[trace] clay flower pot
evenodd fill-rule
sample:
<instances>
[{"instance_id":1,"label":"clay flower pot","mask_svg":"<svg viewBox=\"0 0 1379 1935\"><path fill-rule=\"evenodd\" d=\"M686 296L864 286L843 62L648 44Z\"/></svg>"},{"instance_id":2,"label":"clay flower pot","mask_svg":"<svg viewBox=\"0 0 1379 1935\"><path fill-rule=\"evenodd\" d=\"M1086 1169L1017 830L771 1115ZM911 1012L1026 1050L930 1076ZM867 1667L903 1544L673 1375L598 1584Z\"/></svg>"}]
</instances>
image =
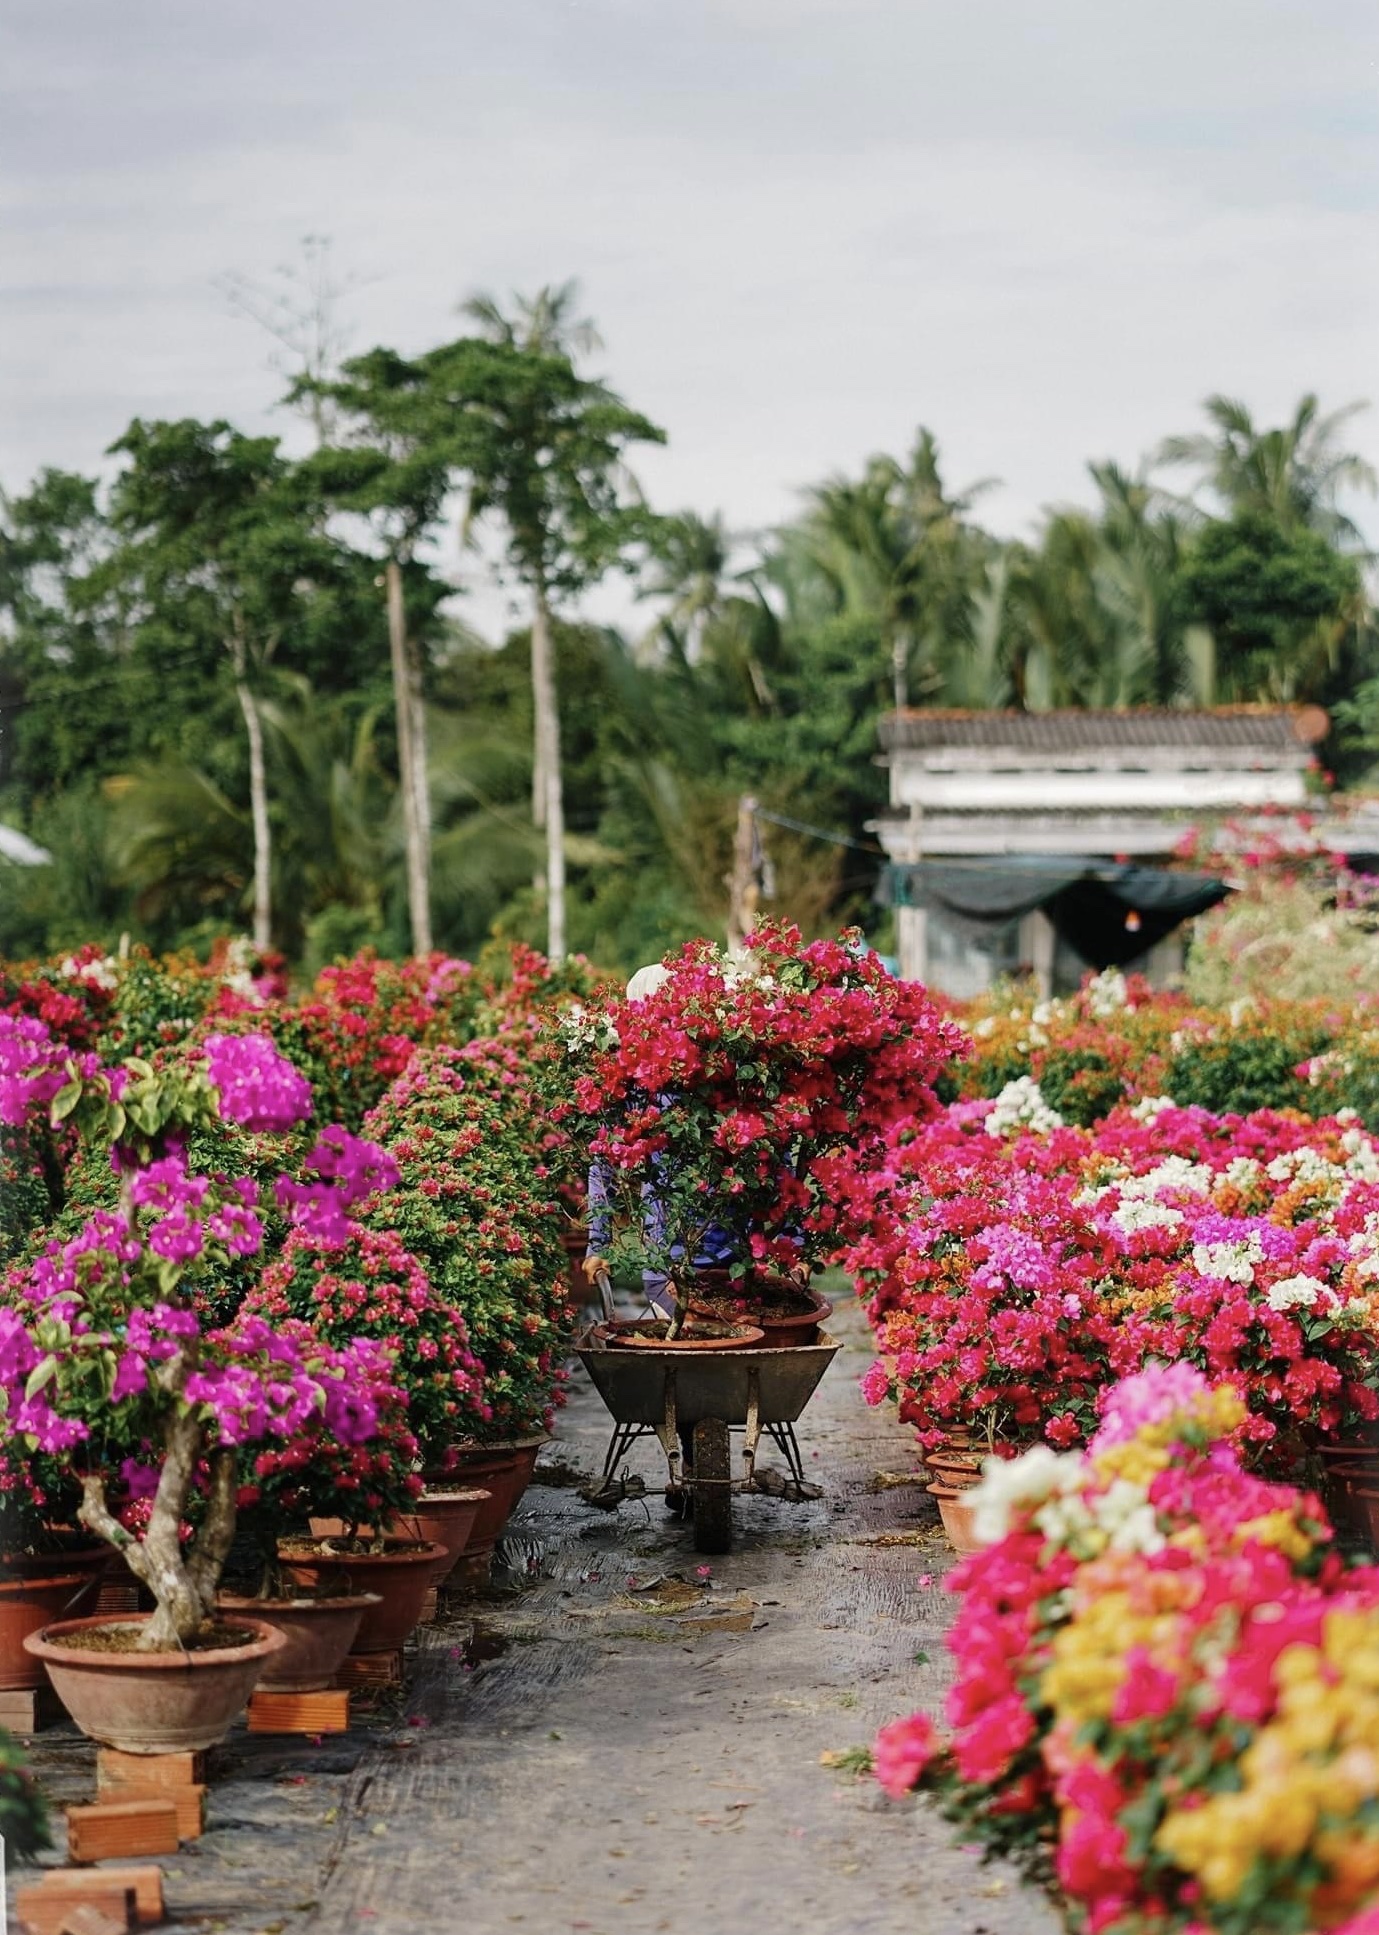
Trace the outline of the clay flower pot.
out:
<instances>
[{"instance_id":1,"label":"clay flower pot","mask_svg":"<svg viewBox=\"0 0 1379 1935\"><path fill-rule=\"evenodd\" d=\"M970 1495L971 1488L955 1489L936 1483L928 1487L930 1494L936 1498L945 1533L955 1552L964 1557L981 1549L980 1541L976 1538L973 1521L975 1508Z\"/></svg>"},{"instance_id":2,"label":"clay flower pot","mask_svg":"<svg viewBox=\"0 0 1379 1935\"><path fill-rule=\"evenodd\" d=\"M446 1483L487 1489L490 1498L479 1507L465 1547L449 1571L448 1582L455 1589L480 1587L489 1576L493 1549L506 1524L529 1485L545 1435L539 1434L489 1445L469 1444L452 1447L446 1478L434 1480L437 1491Z\"/></svg>"},{"instance_id":3,"label":"clay flower pot","mask_svg":"<svg viewBox=\"0 0 1379 1935\"><path fill-rule=\"evenodd\" d=\"M939 1484L952 1491L969 1489L979 1481L982 1453L945 1449L941 1451L924 1453L924 1463Z\"/></svg>"},{"instance_id":4,"label":"clay flower pot","mask_svg":"<svg viewBox=\"0 0 1379 1935\"><path fill-rule=\"evenodd\" d=\"M439 1587L465 1553L480 1512L492 1497L488 1489L479 1487L444 1489L438 1488L423 1494L414 1507L391 1524L388 1532L397 1537L434 1543L444 1548L444 1555L436 1564L430 1583Z\"/></svg>"},{"instance_id":5,"label":"clay flower pot","mask_svg":"<svg viewBox=\"0 0 1379 1935\"><path fill-rule=\"evenodd\" d=\"M24 1648L29 1635L62 1618L82 1598L85 1582L79 1573L71 1572L56 1576L13 1579L0 1583L0 1691L32 1690L45 1684L42 1662Z\"/></svg>"},{"instance_id":6,"label":"clay flower pot","mask_svg":"<svg viewBox=\"0 0 1379 1935\"><path fill-rule=\"evenodd\" d=\"M366 1609L351 1649L355 1653L392 1652L400 1649L419 1621L436 1565L444 1557L444 1548L435 1543L385 1538L383 1552L339 1552L295 1542L283 1542L278 1553L286 1577L314 1591L344 1596L376 1595L378 1603Z\"/></svg>"},{"instance_id":7,"label":"clay flower pot","mask_svg":"<svg viewBox=\"0 0 1379 1935\"><path fill-rule=\"evenodd\" d=\"M375 1592L329 1598L258 1599L222 1592L217 1601L223 1610L236 1616L247 1613L258 1617L282 1634L286 1643L282 1651L269 1659L259 1684L266 1690L313 1692L329 1688L355 1641L365 1613L382 1602Z\"/></svg>"},{"instance_id":8,"label":"clay flower pot","mask_svg":"<svg viewBox=\"0 0 1379 1935\"><path fill-rule=\"evenodd\" d=\"M69 1643L77 1635L99 1629L131 1628L146 1622L150 1614L117 1618L97 1617L57 1622L25 1639L25 1648L46 1668L54 1688L78 1728L99 1743L130 1754L156 1755L205 1750L223 1739L246 1704L269 1660L286 1646L282 1634L260 1618L236 1615L233 1623L249 1635L245 1643L214 1649L157 1653L100 1652Z\"/></svg>"},{"instance_id":9,"label":"clay flower pot","mask_svg":"<svg viewBox=\"0 0 1379 1935\"><path fill-rule=\"evenodd\" d=\"M93 1609L101 1586L117 1558L113 1547L86 1534L75 1533L67 1534L57 1533L51 1549L43 1551L0 1551L0 1580L48 1578L60 1575L78 1575L82 1583L79 1602L65 1616L75 1617ZM130 1577L121 1563L118 1572L126 1578Z\"/></svg>"}]
</instances>

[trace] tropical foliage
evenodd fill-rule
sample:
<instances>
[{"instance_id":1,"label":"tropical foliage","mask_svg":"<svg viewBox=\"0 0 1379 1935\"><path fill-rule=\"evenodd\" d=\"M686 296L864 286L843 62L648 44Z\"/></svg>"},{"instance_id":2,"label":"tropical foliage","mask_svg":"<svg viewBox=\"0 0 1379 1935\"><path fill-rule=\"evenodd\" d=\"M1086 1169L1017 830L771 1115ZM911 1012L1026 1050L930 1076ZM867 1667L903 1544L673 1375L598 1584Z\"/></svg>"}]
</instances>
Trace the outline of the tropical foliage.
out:
<instances>
[{"instance_id":1,"label":"tropical foliage","mask_svg":"<svg viewBox=\"0 0 1379 1935\"><path fill-rule=\"evenodd\" d=\"M507 306L483 297L466 307L466 334L410 357L381 345L336 367L317 355L292 388L318 436L305 459L222 421L134 422L115 441L109 482L50 470L0 507L0 817L47 848L48 866L0 866L0 942L13 955L129 939L206 954L214 938L245 930L310 972L369 943L385 954L474 951L492 934L578 950L624 970L723 923L734 820L742 793L761 802L776 913L815 933L867 919L878 857L866 823L884 801L874 757L878 714L895 703L982 708L1309 701L1334 708L1326 764L1343 778L1365 771L1379 747L1379 653L1352 511L1374 477L1346 445L1349 410L1326 413L1310 395L1282 426L1257 425L1241 402L1210 398L1203 432L1170 438L1140 466L1095 461L1086 505L1053 507L1030 539L1007 540L982 523L984 484L951 485L933 431L803 490L797 518L747 538L710 513L652 514L627 466L662 433L586 367L599 346L568 285ZM466 626L455 593L487 566L514 589L519 630L488 640ZM590 623L581 603L612 572L630 573L647 621L620 630Z\"/></svg>"}]
</instances>

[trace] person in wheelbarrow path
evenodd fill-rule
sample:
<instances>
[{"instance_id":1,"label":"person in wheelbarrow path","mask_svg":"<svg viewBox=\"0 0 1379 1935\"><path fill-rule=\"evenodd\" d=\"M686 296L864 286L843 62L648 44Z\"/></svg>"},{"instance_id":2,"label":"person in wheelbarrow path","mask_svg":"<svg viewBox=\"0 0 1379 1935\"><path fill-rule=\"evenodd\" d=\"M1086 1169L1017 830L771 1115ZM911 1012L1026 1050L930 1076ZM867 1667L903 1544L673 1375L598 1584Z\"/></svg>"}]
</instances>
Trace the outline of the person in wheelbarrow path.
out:
<instances>
[{"instance_id":1,"label":"person in wheelbarrow path","mask_svg":"<svg viewBox=\"0 0 1379 1935\"><path fill-rule=\"evenodd\" d=\"M606 1253L612 1237L605 1173L596 1162L588 1179L588 1214L589 1242L583 1268L591 1287L607 1269ZM696 1270L725 1269L738 1260L729 1234L710 1225L703 1234L693 1265ZM687 1488L693 1465L693 1427L679 1427L685 1487L666 1486L666 1506L682 1515L689 1510L690 1494ZM643 1291L650 1308L668 1320L674 1313L674 1292L664 1272L643 1271ZM628 982L625 996L630 1003L643 1000L654 994L668 977L668 969L658 963L641 967ZM645 1234L650 1242L659 1244L664 1234L664 1208L649 1187L643 1194Z\"/></svg>"}]
</instances>

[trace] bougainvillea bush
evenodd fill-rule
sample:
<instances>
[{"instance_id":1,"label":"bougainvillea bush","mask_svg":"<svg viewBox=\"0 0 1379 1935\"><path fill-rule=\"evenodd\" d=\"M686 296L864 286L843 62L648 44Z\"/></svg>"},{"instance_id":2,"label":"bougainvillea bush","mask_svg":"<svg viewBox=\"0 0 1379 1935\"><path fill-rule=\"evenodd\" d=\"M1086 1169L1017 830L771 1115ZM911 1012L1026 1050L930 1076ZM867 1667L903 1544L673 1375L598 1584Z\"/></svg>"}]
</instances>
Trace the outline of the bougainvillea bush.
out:
<instances>
[{"instance_id":1,"label":"bougainvillea bush","mask_svg":"<svg viewBox=\"0 0 1379 1935\"><path fill-rule=\"evenodd\" d=\"M939 1086L945 1100L995 1098L1020 1080L1034 1081L1047 1108L1070 1126L1092 1126L1120 1103L1160 1097L1222 1113L1246 1113L1262 1108L1293 1108L1316 1118L1354 1108L1367 1126L1379 1130L1379 1002L1374 999L1279 999L1264 987L1205 1004L1150 988L1142 979L1112 970L1089 978L1076 994L1051 1000L1033 999L1027 988L1004 988L971 1004L963 1013L973 1041L972 1055L947 1073Z\"/></svg>"},{"instance_id":2,"label":"bougainvillea bush","mask_svg":"<svg viewBox=\"0 0 1379 1935\"><path fill-rule=\"evenodd\" d=\"M1237 1393L1181 1365L1143 1372L1111 1390L1101 1426L1084 1454L1036 1447L1012 1462L990 1461L976 1496L981 1549L948 1577L961 1605L947 1642L957 1671L942 1731L923 1713L883 1728L873 1752L876 1777L895 1796L919 1786L933 1792L963 1832L1053 1882L1086 1935L1284 1935L1367 1926L1356 1918L1379 1899L1379 1569L1344 1567L1316 1497L1250 1475L1232 1442L1247 1413Z\"/></svg>"},{"instance_id":3,"label":"bougainvillea bush","mask_svg":"<svg viewBox=\"0 0 1379 1935\"><path fill-rule=\"evenodd\" d=\"M572 1080L566 1125L600 1170L627 1249L638 1262L682 1288L710 1231L719 1231L740 1280L759 1268L800 1274L832 1258L849 1238L853 1175L867 1166L893 1124L933 1110L932 1081L964 1045L964 1037L918 984L896 980L856 935L804 944L794 928L766 924L747 938L745 960L734 961L708 942L693 942L667 961L663 984L641 1000L610 999L566 1017L564 1032ZM648 1198L658 1205L655 1217L643 1214Z\"/></svg>"},{"instance_id":4,"label":"bougainvillea bush","mask_svg":"<svg viewBox=\"0 0 1379 1935\"><path fill-rule=\"evenodd\" d=\"M186 1163L186 1134L220 1114L251 1130L280 1131L301 1121L311 1108L308 1086L266 1037L211 1039L201 1065L160 1073L137 1059L111 1068L64 1062L49 1043L0 1076L0 1115L15 1122L42 1108L107 1141L121 1184L117 1208L95 1210L66 1242L55 1240L6 1277L0 1312L0 1441L68 1462L81 1487L80 1521L118 1550L157 1603L137 1642L149 1651L190 1643L210 1614L234 1533L242 1457L249 1446L274 1442L349 1446L368 1442L395 1390L390 1355L371 1339L353 1336L336 1349L304 1321L278 1322L245 1311L223 1326L205 1319L194 1291L199 1270L233 1255L254 1256L263 1245L258 1186L251 1177L193 1172ZM290 1217L308 1235L330 1230L387 1175L382 1153L340 1132L320 1142L307 1183L284 1177L282 1195ZM144 1506L134 1523L122 1509L136 1493Z\"/></svg>"},{"instance_id":5,"label":"bougainvillea bush","mask_svg":"<svg viewBox=\"0 0 1379 1935\"><path fill-rule=\"evenodd\" d=\"M978 1427L988 1442L1019 1446L1040 1437L1059 1448L1083 1442L1095 1424L1100 1391L1113 1379L1157 1361L1182 1361L1237 1384L1249 1410L1245 1434L1255 1460L1284 1476L1313 1443L1365 1432L1379 1416L1379 1150L1357 1123L1265 1111L1236 1117L1148 1102L1115 1111L1091 1131L1053 1124L1028 1083L1013 1100L961 1104L892 1138L887 1163L871 1180L871 1225L849 1258L876 1330L882 1355L863 1386L873 1402L892 1395L930 1447L959 1427Z\"/></svg>"},{"instance_id":6,"label":"bougainvillea bush","mask_svg":"<svg viewBox=\"0 0 1379 1935\"><path fill-rule=\"evenodd\" d=\"M384 1147L398 1171L398 1185L370 1205L363 1219L375 1240L395 1243L419 1261L444 1304L459 1314L471 1348L484 1367L482 1403L468 1403L450 1422L451 1439L501 1439L538 1431L548 1422L563 1379L561 1363L575 1318L564 1279L563 1221L553 1176L543 1158L542 1103L522 1056L504 1041L479 1040L458 1049L438 1047L420 1051L367 1120L368 1134Z\"/></svg>"}]
</instances>

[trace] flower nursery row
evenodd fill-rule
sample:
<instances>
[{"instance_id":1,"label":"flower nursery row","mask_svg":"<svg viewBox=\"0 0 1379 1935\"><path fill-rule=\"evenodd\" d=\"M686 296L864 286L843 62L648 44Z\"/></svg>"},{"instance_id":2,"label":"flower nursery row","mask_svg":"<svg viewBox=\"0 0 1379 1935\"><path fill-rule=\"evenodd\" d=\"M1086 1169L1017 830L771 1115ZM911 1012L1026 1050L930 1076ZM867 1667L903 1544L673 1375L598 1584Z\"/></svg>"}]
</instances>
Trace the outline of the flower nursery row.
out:
<instances>
[{"instance_id":1,"label":"flower nursery row","mask_svg":"<svg viewBox=\"0 0 1379 1935\"><path fill-rule=\"evenodd\" d=\"M400 968L368 958L328 971L299 1003L256 963L108 960L89 953L1 977L0 1136L9 1177L0 1306L0 1693L54 1686L77 1724L104 1744L142 1755L204 1748L222 1736L254 1687L301 1694L331 1687L352 1660L371 1670L387 1665L438 1589L481 1579L558 1402L573 1315L564 1238L573 1154L550 1122L540 1015L590 979L579 965L558 976L524 952L501 982L439 957ZM166 1663L186 1701L148 1700L149 1674Z\"/></svg>"},{"instance_id":2,"label":"flower nursery row","mask_svg":"<svg viewBox=\"0 0 1379 1935\"><path fill-rule=\"evenodd\" d=\"M960 1602L949 1645L957 1675L942 1732L926 1713L895 1722L876 1741L875 1772L891 1792L927 1788L968 1836L1019 1860L1060 1894L1073 1927L1102 1935L1379 1930L1379 1334L1379 1145L1353 1110L1324 1114L1305 1068L1287 1107L1208 1108L1183 1074L1227 1060L1278 1048L1258 1012L1224 1042L1196 1015L1104 976L1074 999L1031 1013L977 1016L976 1064L949 1071L950 1106L891 1135L886 1160L857 1184L870 1227L848 1256L881 1348L863 1389L873 1403L892 1397L917 1434L963 1561L948 1583ZM1090 1082L1059 1085L1076 1054L1116 1073L1092 1107Z\"/></svg>"},{"instance_id":3,"label":"flower nursery row","mask_svg":"<svg viewBox=\"0 0 1379 1935\"><path fill-rule=\"evenodd\" d=\"M1379 1001L1281 1000L1246 995L1221 1007L1195 1004L1178 994L1150 989L1140 978L1113 969L1089 979L1075 995L1040 1002L1016 985L972 1003L962 1015L972 1043L970 1055L950 1068L938 1085L943 1099L994 1099L1012 1080L1034 1079L1049 1110L1071 1125L1091 1126L1121 1103L1162 1096L1222 1113L1246 1113L1259 1108L1294 1108L1316 1117L1352 1108L1367 1127L1379 1130Z\"/></svg>"}]
</instances>

